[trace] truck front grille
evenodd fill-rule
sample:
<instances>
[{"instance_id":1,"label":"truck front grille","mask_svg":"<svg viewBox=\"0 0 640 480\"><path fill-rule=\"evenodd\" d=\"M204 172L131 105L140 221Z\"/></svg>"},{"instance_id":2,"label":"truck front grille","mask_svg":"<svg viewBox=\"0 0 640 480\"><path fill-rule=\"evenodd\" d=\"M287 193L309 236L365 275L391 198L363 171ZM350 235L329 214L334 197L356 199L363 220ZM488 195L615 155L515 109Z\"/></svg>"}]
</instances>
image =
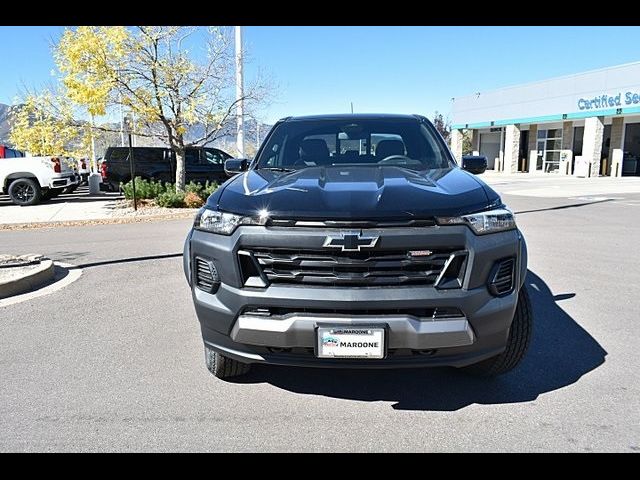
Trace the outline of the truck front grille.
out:
<instances>
[{"instance_id":1,"label":"truck front grille","mask_svg":"<svg viewBox=\"0 0 640 480\"><path fill-rule=\"evenodd\" d=\"M253 256L261 270L262 277L272 284L320 285L357 287L364 286L413 285L433 286L445 276L440 274L446 273L447 278L457 277L464 265L464 261L451 262L455 258L463 260L459 254L464 253L453 249L433 251L429 255L419 256L412 256L409 250L354 252L332 252L320 250L269 249L255 248L243 250L243 254ZM253 274L245 274L245 278Z\"/></svg>"}]
</instances>

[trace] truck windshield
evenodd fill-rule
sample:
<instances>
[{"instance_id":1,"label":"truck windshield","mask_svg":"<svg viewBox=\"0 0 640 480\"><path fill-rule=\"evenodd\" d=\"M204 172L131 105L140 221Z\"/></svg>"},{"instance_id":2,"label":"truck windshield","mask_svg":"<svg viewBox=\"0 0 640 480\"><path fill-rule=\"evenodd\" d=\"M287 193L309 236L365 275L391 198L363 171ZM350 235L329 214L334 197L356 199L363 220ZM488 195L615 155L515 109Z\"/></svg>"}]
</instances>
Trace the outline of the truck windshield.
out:
<instances>
[{"instance_id":1,"label":"truck windshield","mask_svg":"<svg viewBox=\"0 0 640 480\"><path fill-rule=\"evenodd\" d=\"M283 122L275 128L261 152L254 168L286 171L321 166L396 166L420 171L424 170L448 168L452 166L449 153L432 126L423 124L416 119L393 119L296 120Z\"/></svg>"}]
</instances>

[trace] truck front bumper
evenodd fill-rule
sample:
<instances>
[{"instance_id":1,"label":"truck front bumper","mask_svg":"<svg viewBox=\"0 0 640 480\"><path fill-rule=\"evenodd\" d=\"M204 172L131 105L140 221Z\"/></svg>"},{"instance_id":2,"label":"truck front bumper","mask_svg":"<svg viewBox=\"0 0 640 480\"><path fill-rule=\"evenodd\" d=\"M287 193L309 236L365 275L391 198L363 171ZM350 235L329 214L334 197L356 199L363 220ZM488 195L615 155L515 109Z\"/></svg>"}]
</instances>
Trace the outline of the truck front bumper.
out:
<instances>
[{"instance_id":1,"label":"truck front bumper","mask_svg":"<svg viewBox=\"0 0 640 480\"><path fill-rule=\"evenodd\" d=\"M384 230L380 235L401 237L394 240L421 244L425 248L436 245L463 244L469 252L469 260L462 287L445 290L422 286L344 288L321 286L301 286L273 284L265 288L248 288L241 285L237 252L248 245L265 246L274 241L274 236L286 236L288 244L303 247L314 243L314 236L326 237L326 232L274 232L262 227L239 227L232 236L227 237L194 230L188 235L184 251L184 269L192 290L192 295L204 342L209 347L241 362L305 366L353 368L372 368L434 366L465 366L499 354L504 350L517 302L518 291L523 282L526 271L526 245L519 231L509 231L480 237L474 235L464 226L449 226L411 231ZM353 326L361 325L380 326L386 329L386 356L382 359L347 359L317 358L316 353L316 328L320 325ZM515 288L510 294L498 297L492 295L487 288L487 278L495 262L504 257L517 257ZM218 290L212 294L193 286L192 263L195 256L211 259L217 267L221 280ZM415 309L458 309L459 314L454 316L428 317L407 313ZM288 312L266 316L256 313L258 309Z\"/></svg>"}]
</instances>

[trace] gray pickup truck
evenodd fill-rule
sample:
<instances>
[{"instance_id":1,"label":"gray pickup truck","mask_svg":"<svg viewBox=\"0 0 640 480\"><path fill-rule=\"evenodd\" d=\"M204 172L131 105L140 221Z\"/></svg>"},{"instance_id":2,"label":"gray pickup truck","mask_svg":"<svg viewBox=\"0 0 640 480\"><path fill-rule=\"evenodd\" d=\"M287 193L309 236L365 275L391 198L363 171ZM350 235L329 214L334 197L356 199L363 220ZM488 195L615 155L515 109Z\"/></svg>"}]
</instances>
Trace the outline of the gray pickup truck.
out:
<instances>
[{"instance_id":1,"label":"gray pickup truck","mask_svg":"<svg viewBox=\"0 0 640 480\"><path fill-rule=\"evenodd\" d=\"M271 130L252 162L241 159L226 160L225 169L235 175L221 186L198 213L184 245L184 267L204 341L206 365L216 377L225 378L246 373L252 363L341 368L374 368L452 366L485 376L501 374L515 367L526 353L532 329L532 313L524 281L527 268L527 247L511 211L506 208L498 194L475 175L486 170L486 158L468 157L460 168L445 143L428 119L417 115L349 115L298 116L281 120Z\"/></svg>"}]
</instances>

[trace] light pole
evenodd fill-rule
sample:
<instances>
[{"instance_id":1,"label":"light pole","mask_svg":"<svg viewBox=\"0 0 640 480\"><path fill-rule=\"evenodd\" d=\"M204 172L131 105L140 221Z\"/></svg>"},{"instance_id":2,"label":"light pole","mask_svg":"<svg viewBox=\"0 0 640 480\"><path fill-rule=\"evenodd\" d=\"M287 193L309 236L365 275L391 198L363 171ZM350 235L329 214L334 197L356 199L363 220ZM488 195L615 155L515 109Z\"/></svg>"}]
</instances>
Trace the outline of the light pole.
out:
<instances>
[{"instance_id":1,"label":"light pole","mask_svg":"<svg viewBox=\"0 0 640 480\"><path fill-rule=\"evenodd\" d=\"M235 26L235 40L236 74L236 95L237 135L237 140L236 145L239 158L244 158L244 147L243 102L243 74L242 69L243 65L242 50L242 35L241 26Z\"/></svg>"},{"instance_id":2,"label":"light pole","mask_svg":"<svg viewBox=\"0 0 640 480\"><path fill-rule=\"evenodd\" d=\"M98 169L96 159L96 153L95 134L94 130L95 126L95 118L93 114L91 114L91 128L90 133L91 131L91 164L92 168L91 169L92 172L98 172Z\"/></svg>"},{"instance_id":3,"label":"light pole","mask_svg":"<svg viewBox=\"0 0 640 480\"><path fill-rule=\"evenodd\" d=\"M128 136L128 156L129 162L130 174L132 185L133 201L134 211L137 211L137 200L135 178L135 163L133 146L132 141L133 121L131 116L128 116L125 121L126 121L126 128Z\"/></svg>"},{"instance_id":4,"label":"light pole","mask_svg":"<svg viewBox=\"0 0 640 480\"><path fill-rule=\"evenodd\" d=\"M124 123L125 121L124 116L123 103L122 90L118 89L119 100L120 120L120 128L121 142L121 146L125 146L125 127ZM118 71L118 79L120 79L121 72L119 68Z\"/></svg>"},{"instance_id":5,"label":"light pole","mask_svg":"<svg viewBox=\"0 0 640 480\"><path fill-rule=\"evenodd\" d=\"M124 117L122 101L122 95L120 92L120 115L121 119L120 124L121 146L125 146L125 142L124 121Z\"/></svg>"}]
</instances>

